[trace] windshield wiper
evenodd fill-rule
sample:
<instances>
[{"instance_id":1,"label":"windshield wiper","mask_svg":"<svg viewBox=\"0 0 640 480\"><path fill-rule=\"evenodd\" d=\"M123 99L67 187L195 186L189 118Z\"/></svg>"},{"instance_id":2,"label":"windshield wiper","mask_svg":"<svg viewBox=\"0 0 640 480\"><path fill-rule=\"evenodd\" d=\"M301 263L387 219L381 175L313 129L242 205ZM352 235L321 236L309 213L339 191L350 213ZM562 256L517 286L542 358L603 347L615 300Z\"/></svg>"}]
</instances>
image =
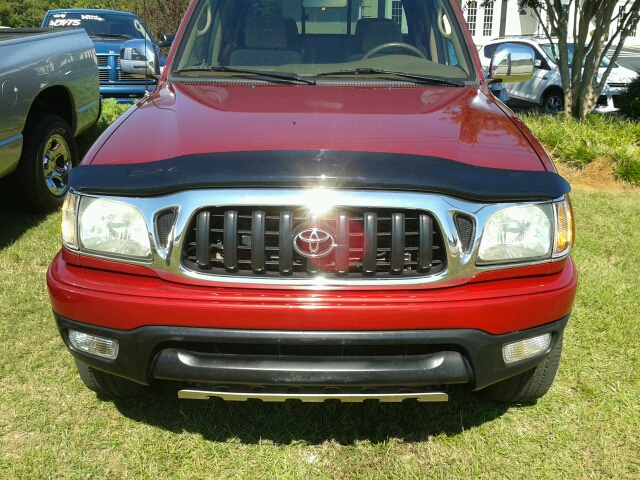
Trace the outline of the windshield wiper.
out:
<instances>
[{"instance_id":1,"label":"windshield wiper","mask_svg":"<svg viewBox=\"0 0 640 480\"><path fill-rule=\"evenodd\" d=\"M96 37L122 37L132 39L135 38L131 36L126 34L108 33L96 33L98 34L93 33L93 34L89 36Z\"/></svg>"},{"instance_id":2,"label":"windshield wiper","mask_svg":"<svg viewBox=\"0 0 640 480\"><path fill-rule=\"evenodd\" d=\"M188 67L176 71L177 74L188 72L223 72L236 74L244 76L247 75L254 77L259 80L269 81L275 83L295 84L300 83L311 85L315 85L317 81L308 79L291 72L273 72L257 70L245 69L223 66L201 66L197 67Z\"/></svg>"},{"instance_id":3,"label":"windshield wiper","mask_svg":"<svg viewBox=\"0 0 640 480\"><path fill-rule=\"evenodd\" d=\"M437 76L410 73L383 69L367 68L356 68L329 72L325 72L314 75L317 77L326 77L348 75L377 75L375 74L391 75L417 83L433 84L453 86L465 86L465 83L461 80L453 79L449 79Z\"/></svg>"}]
</instances>

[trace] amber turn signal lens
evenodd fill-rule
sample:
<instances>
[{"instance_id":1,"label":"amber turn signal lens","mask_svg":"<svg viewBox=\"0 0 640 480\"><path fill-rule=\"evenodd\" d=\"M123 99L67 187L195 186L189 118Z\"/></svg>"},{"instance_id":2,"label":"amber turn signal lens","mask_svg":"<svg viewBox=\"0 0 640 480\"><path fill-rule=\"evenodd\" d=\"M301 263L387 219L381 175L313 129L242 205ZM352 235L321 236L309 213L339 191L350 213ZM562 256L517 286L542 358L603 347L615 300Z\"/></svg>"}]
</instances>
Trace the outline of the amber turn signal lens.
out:
<instances>
[{"instance_id":1,"label":"amber turn signal lens","mask_svg":"<svg viewBox=\"0 0 640 480\"><path fill-rule=\"evenodd\" d=\"M562 201L554 203L556 226L556 237L553 257L555 258L569 254L574 242L574 223L571 204L568 197L566 196Z\"/></svg>"},{"instance_id":2,"label":"amber turn signal lens","mask_svg":"<svg viewBox=\"0 0 640 480\"><path fill-rule=\"evenodd\" d=\"M71 192L66 195L62 209L62 219L61 226L62 242L65 247L76 250L78 248L76 224L77 209L79 197Z\"/></svg>"}]
</instances>

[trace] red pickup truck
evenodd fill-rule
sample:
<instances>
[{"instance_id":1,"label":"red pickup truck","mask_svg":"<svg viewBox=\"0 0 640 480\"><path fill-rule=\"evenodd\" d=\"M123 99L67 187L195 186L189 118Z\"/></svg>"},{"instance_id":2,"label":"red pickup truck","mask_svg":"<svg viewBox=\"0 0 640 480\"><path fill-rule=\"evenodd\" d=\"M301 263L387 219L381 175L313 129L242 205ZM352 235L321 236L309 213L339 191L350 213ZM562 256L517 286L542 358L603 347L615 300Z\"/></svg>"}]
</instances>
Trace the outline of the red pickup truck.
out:
<instances>
[{"instance_id":1,"label":"red pickup truck","mask_svg":"<svg viewBox=\"0 0 640 480\"><path fill-rule=\"evenodd\" d=\"M161 75L157 64L158 52L142 41L128 42L121 52L121 68L159 77L157 89L116 121L69 175L70 190L63 207L62 248L50 266L47 278L52 306L61 337L75 359L81 380L93 391L112 396L142 395L161 382L176 382L180 398L278 401L447 400L449 385L464 384L493 401L527 403L544 395L553 382L577 285L577 271L570 256L574 234L569 188L531 132L489 92L491 83L528 79L533 71L533 53L528 47L505 45L497 49L486 79L457 3L448 0L198 0L191 3Z\"/></svg>"}]
</instances>

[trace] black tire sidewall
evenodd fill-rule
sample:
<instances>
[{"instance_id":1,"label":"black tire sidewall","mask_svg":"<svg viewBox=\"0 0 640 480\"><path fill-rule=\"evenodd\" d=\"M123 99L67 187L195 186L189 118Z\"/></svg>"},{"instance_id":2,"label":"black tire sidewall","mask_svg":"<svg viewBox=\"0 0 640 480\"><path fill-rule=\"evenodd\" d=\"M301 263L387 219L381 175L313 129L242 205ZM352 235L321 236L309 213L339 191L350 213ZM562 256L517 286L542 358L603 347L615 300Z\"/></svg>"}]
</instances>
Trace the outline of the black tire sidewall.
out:
<instances>
[{"instance_id":1,"label":"black tire sidewall","mask_svg":"<svg viewBox=\"0 0 640 480\"><path fill-rule=\"evenodd\" d=\"M564 108L564 95L556 90L552 90L544 95L542 103L542 109L544 113L556 114L561 112L548 112L547 108L547 104L550 98L557 97L560 101L562 108L560 111Z\"/></svg>"},{"instance_id":2,"label":"black tire sidewall","mask_svg":"<svg viewBox=\"0 0 640 480\"><path fill-rule=\"evenodd\" d=\"M53 135L60 135L67 144L71 158L71 167L78 166L78 155L74 137L68 124L59 116L47 114L40 114L29 119L23 133L23 149L20 163L21 183L26 195L26 199L31 209L43 213L47 213L57 210L64 201L65 195L56 196L50 192L44 180L44 173L43 158L45 145Z\"/></svg>"}]
</instances>

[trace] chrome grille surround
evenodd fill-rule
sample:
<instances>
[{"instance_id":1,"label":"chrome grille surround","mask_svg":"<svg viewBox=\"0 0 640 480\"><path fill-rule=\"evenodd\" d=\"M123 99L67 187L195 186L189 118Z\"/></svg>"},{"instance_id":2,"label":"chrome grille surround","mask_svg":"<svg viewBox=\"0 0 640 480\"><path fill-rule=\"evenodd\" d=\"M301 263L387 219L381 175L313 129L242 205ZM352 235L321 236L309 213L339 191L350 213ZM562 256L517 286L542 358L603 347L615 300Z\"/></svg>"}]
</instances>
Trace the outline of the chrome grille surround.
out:
<instances>
[{"instance_id":1,"label":"chrome grille surround","mask_svg":"<svg viewBox=\"0 0 640 480\"><path fill-rule=\"evenodd\" d=\"M147 81L143 75L137 75L126 73L121 70L119 54L98 54L97 58L99 70L99 78L100 82L143 82ZM114 77L112 78L112 73L115 69Z\"/></svg>"},{"instance_id":2,"label":"chrome grille surround","mask_svg":"<svg viewBox=\"0 0 640 480\"><path fill-rule=\"evenodd\" d=\"M109 256L81 253L85 255L137 265L147 266L159 272L167 272L175 280L182 277L186 283L206 285L233 286L252 288L286 288L299 287L304 289L359 288L421 288L429 285L436 287L459 285L481 272L513 267L513 264L478 266L476 260L479 243L486 221L493 213L501 209L524 204L539 204L552 202L516 202L486 203L472 202L440 194L368 190L310 189L226 189L190 190L158 197L118 197L103 195L80 195L128 203L137 208L145 218L154 259L150 262L115 259ZM280 207L284 205L308 205L318 201L318 192L336 208L344 207L413 210L428 212L433 218L442 235L447 267L434 275L409 277L402 276L342 277L333 275L313 275L306 278L247 276L205 274L185 268L182 261L182 253L189 227L198 211L206 207ZM173 227L166 240L157 238L154 226L157 215L169 210L176 211ZM475 228L468 249L464 247L456 226L455 215L463 215L475 222ZM522 262L517 266L550 263L551 258L540 261Z\"/></svg>"}]
</instances>

